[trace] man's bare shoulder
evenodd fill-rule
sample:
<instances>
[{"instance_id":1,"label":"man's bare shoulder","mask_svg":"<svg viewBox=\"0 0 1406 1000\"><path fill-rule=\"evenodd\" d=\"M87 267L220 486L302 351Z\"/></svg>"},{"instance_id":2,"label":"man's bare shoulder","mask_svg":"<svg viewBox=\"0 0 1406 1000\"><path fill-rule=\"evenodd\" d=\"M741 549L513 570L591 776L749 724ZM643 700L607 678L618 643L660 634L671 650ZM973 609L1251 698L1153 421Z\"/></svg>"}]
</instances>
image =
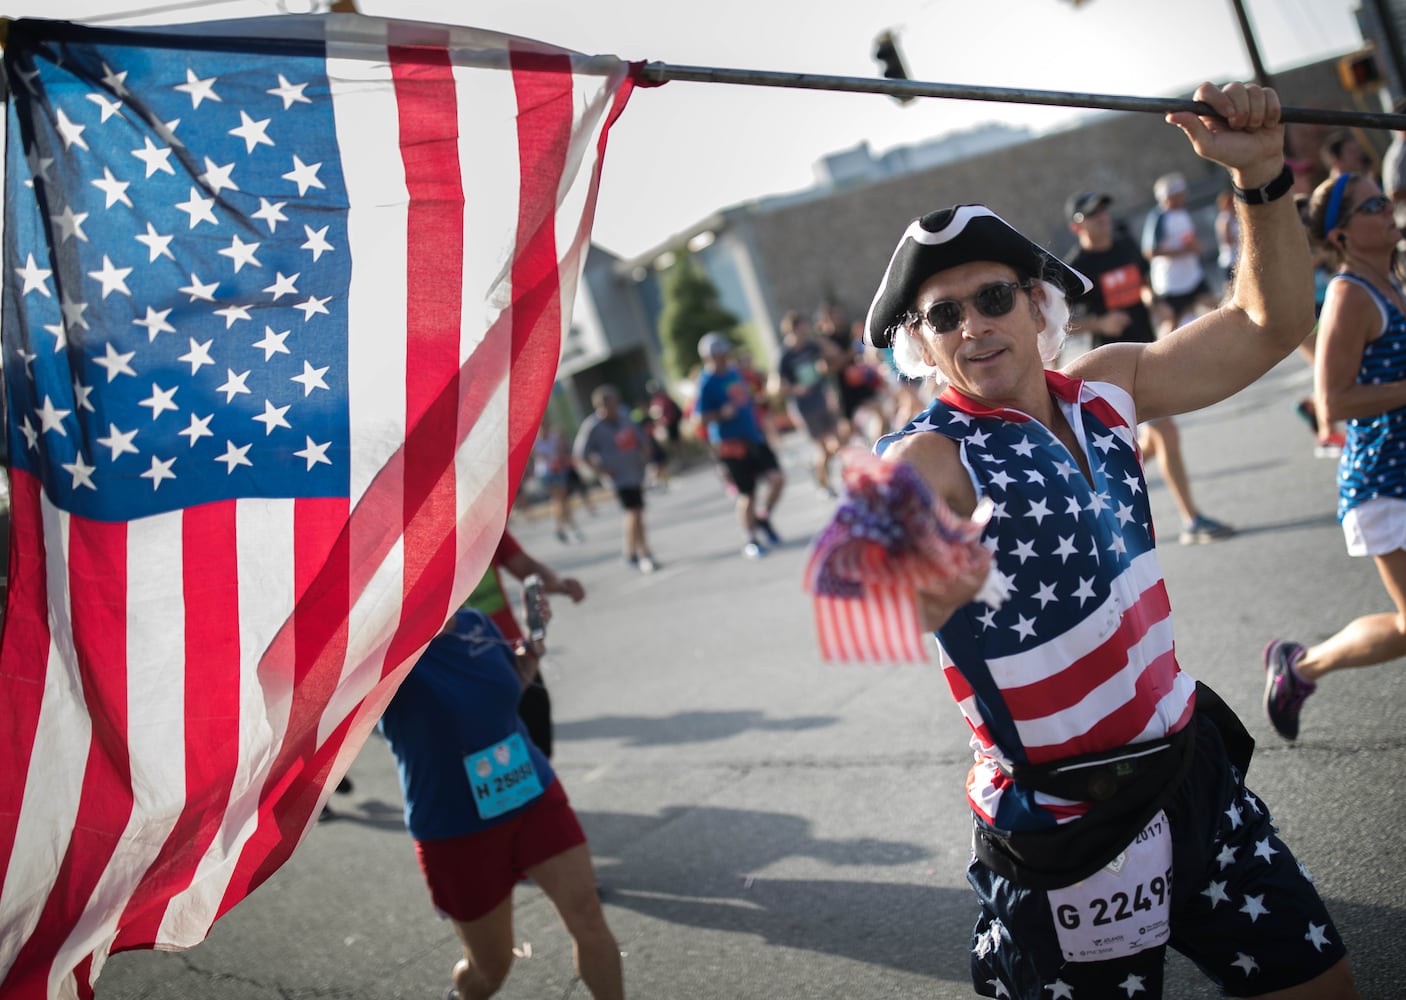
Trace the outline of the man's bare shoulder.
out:
<instances>
[{"instance_id":1,"label":"man's bare shoulder","mask_svg":"<svg viewBox=\"0 0 1406 1000\"><path fill-rule=\"evenodd\" d=\"M1063 373L1071 378L1089 381L1113 383L1130 392L1135 380L1137 369L1145 344L1128 343L1124 344L1108 344L1082 354L1063 369Z\"/></svg>"}]
</instances>

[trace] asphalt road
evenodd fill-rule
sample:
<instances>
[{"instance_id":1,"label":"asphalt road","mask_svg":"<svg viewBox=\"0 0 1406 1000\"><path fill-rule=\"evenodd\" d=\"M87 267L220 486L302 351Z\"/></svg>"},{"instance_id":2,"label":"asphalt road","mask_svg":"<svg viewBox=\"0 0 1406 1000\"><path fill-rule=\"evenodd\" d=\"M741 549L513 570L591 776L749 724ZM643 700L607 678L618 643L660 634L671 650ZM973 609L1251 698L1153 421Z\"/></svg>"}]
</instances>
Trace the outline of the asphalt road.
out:
<instances>
[{"instance_id":1,"label":"asphalt road","mask_svg":"<svg viewBox=\"0 0 1406 1000\"><path fill-rule=\"evenodd\" d=\"M582 521L588 541L564 547L544 521L515 517L515 530L530 550L586 583L586 603L556 606L547 671L557 718L556 766L590 836L609 921L621 945L630 995L663 1000L970 997L966 950L975 909L964 879L970 836L961 787L970 759L966 730L936 667L822 665L800 578L808 541L831 509L809 484L804 446L791 440L784 451L791 485L773 520L790 542L759 562L742 559L731 507L711 469L700 466L649 499L648 517L661 571L648 578L626 571L618 557L619 513L608 503ZM1249 778L1331 905L1366 998L1406 997L1406 876L1402 873L1405 679L1400 664L1334 675L1309 703L1297 744L1281 742L1261 715L1261 647L1274 634L1316 641L1359 613L1390 607L1371 564L1347 558L1334 516L1333 462L1313 458L1310 436L1290 408L1307 387L1307 370L1293 357L1235 400L1181 420L1196 496L1206 512L1240 527L1235 538L1194 548L1176 544L1176 512L1154 469L1150 479L1183 667L1221 691L1260 742ZM115 955L99 980L99 1000L256 1000L442 998L460 947L431 911L400 816L400 801L390 754L374 735L351 769L354 793L333 797L337 818L317 825L286 867L217 925L206 942L184 953ZM573 977L569 941L541 892L529 886L516 892L516 936L521 954L501 997L578 999L587 993ZM1168 998L1217 996L1189 962L1170 958Z\"/></svg>"}]
</instances>

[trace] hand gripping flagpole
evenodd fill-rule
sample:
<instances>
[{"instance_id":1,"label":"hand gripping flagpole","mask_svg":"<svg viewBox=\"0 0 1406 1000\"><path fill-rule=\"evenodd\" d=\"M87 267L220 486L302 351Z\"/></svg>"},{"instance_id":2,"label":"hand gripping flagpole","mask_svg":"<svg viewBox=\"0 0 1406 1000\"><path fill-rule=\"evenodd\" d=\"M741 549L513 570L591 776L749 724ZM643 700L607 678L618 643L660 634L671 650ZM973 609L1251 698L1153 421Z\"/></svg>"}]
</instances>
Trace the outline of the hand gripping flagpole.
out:
<instances>
[{"instance_id":1,"label":"hand gripping flagpole","mask_svg":"<svg viewBox=\"0 0 1406 1000\"><path fill-rule=\"evenodd\" d=\"M1220 117L1205 103L1188 99L1160 98L949 84L919 81L676 65L648 61L639 76L642 82L661 84L670 81L708 82L785 88L885 94L899 98L927 97L1165 114L1186 111L1213 118ZM1314 108L1282 107L1281 118L1284 123L1406 130L1406 115L1377 112Z\"/></svg>"}]
</instances>

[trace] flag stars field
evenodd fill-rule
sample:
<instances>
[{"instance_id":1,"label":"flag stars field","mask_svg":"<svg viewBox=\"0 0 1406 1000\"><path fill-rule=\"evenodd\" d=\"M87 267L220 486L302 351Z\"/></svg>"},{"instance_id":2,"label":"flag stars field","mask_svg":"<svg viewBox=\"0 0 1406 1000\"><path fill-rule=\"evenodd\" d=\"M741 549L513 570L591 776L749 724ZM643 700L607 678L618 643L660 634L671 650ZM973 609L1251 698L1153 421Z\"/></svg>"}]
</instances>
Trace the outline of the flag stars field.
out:
<instances>
[{"instance_id":1,"label":"flag stars field","mask_svg":"<svg viewBox=\"0 0 1406 1000\"><path fill-rule=\"evenodd\" d=\"M167 320L173 310L169 308L164 310L158 310L148 305L145 317L133 321L133 324L146 328L149 342L155 341L157 335L163 332L175 332L175 328Z\"/></svg>"},{"instance_id":2,"label":"flag stars field","mask_svg":"<svg viewBox=\"0 0 1406 1000\"><path fill-rule=\"evenodd\" d=\"M139 402L139 406L148 407L151 411L151 419L154 421L167 411L175 411L179 409L172 400L180 386L174 386L166 390L153 382L151 389L151 395Z\"/></svg>"},{"instance_id":3,"label":"flag stars field","mask_svg":"<svg viewBox=\"0 0 1406 1000\"><path fill-rule=\"evenodd\" d=\"M264 360L268 361L277 353L289 354L290 352L284 342L289 335L291 331L287 330L276 333L271 327L265 326L263 338L253 344L255 348L261 349L264 353Z\"/></svg>"},{"instance_id":4,"label":"flag stars field","mask_svg":"<svg viewBox=\"0 0 1406 1000\"><path fill-rule=\"evenodd\" d=\"M310 396L315 389L330 390L324 378L330 367L313 368L309 362L304 359L304 369L301 375L292 376L290 380L303 386L304 397Z\"/></svg>"},{"instance_id":5,"label":"flag stars field","mask_svg":"<svg viewBox=\"0 0 1406 1000\"><path fill-rule=\"evenodd\" d=\"M101 269L88 272L88 276L98 281L102 286L101 298L106 299L109 294L115 291L130 296L131 292L126 283L126 279L133 271L132 267L122 268L116 267L108 256L103 254Z\"/></svg>"},{"instance_id":6,"label":"flag stars field","mask_svg":"<svg viewBox=\"0 0 1406 1000\"><path fill-rule=\"evenodd\" d=\"M203 342L198 342L193 338L189 338L189 351L176 359L181 362L189 363L191 367L191 375L195 375L201 367L216 364L208 351L213 340L207 340Z\"/></svg>"},{"instance_id":7,"label":"flag stars field","mask_svg":"<svg viewBox=\"0 0 1406 1000\"><path fill-rule=\"evenodd\" d=\"M144 163L146 179L150 179L154 173L160 171L174 175L175 171L169 162L172 151L170 147L157 147L153 142L150 136L143 136L143 148L131 150L132 155Z\"/></svg>"},{"instance_id":8,"label":"flag stars field","mask_svg":"<svg viewBox=\"0 0 1406 1000\"><path fill-rule=\"evenodd\" d=\"M187 438L190 446L194 447L199 439L203 437L213 436L208 425L213 418L213 413L202 418L192 413L189 425L178 434Z\"/></svg>"},{"instance_id":9,"label":"flag stars field","mask_svg":"<svg viewBox=\"0 0 1406 1000\"><path fill-rule=\"evenodd\" d=\"M84 314L88 308L88 303L71 299L65 291L62 295L61 310L63 315L62 321L66 331L70 330L76 327L80 327L86 330L90 328Z\"/></svg>"},{"instance_id":10,"label":"flag stars field","mask_svg":"<svg viewBox=\"0 0 1406 1000\"><path fill-rule=\"evenodd\" d=\"M0 832L0 881L20 932L0 940L0 994L25 997L88 995L110 949L188 947L288 858L344 752L354 754L370 714L439 625L460 581L482 574L491 553L477 540L456 539L468 511L485 539L501 526L550 387L571 290L584 263L606 131L629 94L636 69L545 48L518 59L519 41L456 27L426 42L422 24L367 19L352 33L337 16L286 16L130 31L20 17L10 23L4 54L13 83L7 104L4 375L11 440L12 556L25 567L8 594L3 673L0 690L15 759L0 769ZM456 556L406 575L403 538ZM449 225L417 225L446 211L427 191L472 192ZM405 469L434 483L435 503L404 504ZM375 307L364 329L347 314L353 286ZM443 322L442 303L463 297L459 322ZM485 156L504 160L507 170L479 170ZM481 245L503 248L502 260L484 261Z\"/></svg>"},{"instance_id":11,"label":"flag stars field","mask_svg":"<svg viewBox=\"0 0 1406 1000\"><path fill-rule=\"evenodd\" d=\"M266 132L271 119L265 118L256 121L249 116L246 111L240 109L241 126L231 129L229 134L242 138L246 145L246 153L252 153L257 145L266 145L273 146L275 142L267 136Z\"/></svg>"},{"instance_id":12,"label":"flag stars field","mask_svg":"<svg viewBox=\"0 0 1406 1000\"><path fill-rule=\"evenodd\" d=\"M146 234L135 234L135 239L147 246L149 253L148 263L153 263L160 257L165 257L174 261L174 257L169 248L171 242L174 237L157 233L153 224L148 220Z\"/></svg>"},{"instance_id":13,"label":"flag stars field","mask_svg":"<svg viewBox=\"0 0 1406 1000\"><path fill-rule=\"evenodd\" d=\"M82 228L84 223L89 217L88 213L74 213L71 206L65 206L61 213L51 216L51 220L61 228L60 242L66 242L73 237L83 242L87 242L88 238Z\"/></svg>"},{"instance_id":14,"label":"flag stars field","mask_svg":"<svg viewBox=\"0 0 1406 1000\"><path fill-rule=\"evenodd\" d=\"M318 179L318 172L322 166L322 163L306 164L297 156L293 155L293 169L281 176L285 179L290 180L297 184L299 196L305 195L308 189L313 187L320 188L324 187L323 183Z\"/></svg>"},{"instance_id":15,"label":"flag stars field","mask_svg":"<svg viewBox=\"0 0 1406 1000\"><path fill-rule=\"evenodd\" d=\"M56 124L63 141L65 149L70 150L75 146L83 150L88 150L88 146L81 134L86 130L86 126L77 124L70 120L64 110L60 108L56 113Z\"/></svg>"},{"instance_id":16,"label":"flag stars field","mask_svg":"<svg viewBox=\"0 0 1406 1000\"><path fill-rule=\"evenodd\" d=\"M278 222L287 221L287 217L282 210L286 207L287 202L272 203L266 198L260 195L259 199L260 205L259 209L251 214L252 218L260 219L267 225L270 235L276 234Z\"/></svg>"},{"instance_id":17,"label":"flag stars field","mask_svg":"<svg viewBox=\"0 0 1406 1000\"><path fill-rule=\"evenodd\" d=\"M72 485L74 489L83 488L96 490L96 487L92 481L91 474L97 467L86 464L80 454L72 463L62 463L61 467L72 475Z\"/></svg>"},{"instance_id":18,"label":"flag stars field","mask_svg":"<svg viewBox=\"0 0 1406 1000\"><path fill-rule=\"evenodd\" d=\"M46 395L38 413L42 431L46 432L53 431L62 436L68 436L63 424L63 419L69 415L71 411L56 408L50 397Z\"/></svg>"},{"instance_id":19,"label":"flag stars field","mask_svg":"<svg viewBox=\"0 0 1406 1000\"><path fill-rule=\"evenodd\" d=\"M48 287L48 280L53 271L38 267L32 252L27 255L25 267L13 269L23 280L22 297L32 291L38 291L46 298L51 298L52 294Z\"/></svg>"},{"instance_id":20,"label":"flag stars field","mask_svg":"<svg viewBox=\"0 0 1406 1000\"><path fill-rule=\"evenodd\" d=\"M229 258L232 262L236 274L247 264L257 267L263 267L255 255L260 246L258 242L246 243L236 233L232 238L229 246L218 251L218 253Z\"/></svg>"},{"instance_id":21,"label":"flag stars field","mask_svg":"<svg viewBox=\"0 0 1406 1000\"><path fill-rule=\"evenodd\" d=\"M186 93L191 97L192 110L198 110L202 102L207 99L218 102L222 99L213 91L214 77L203 79L198 78L193 69L187 68L186 73L187 83L175 86L176 90Z\"/></svg>"},{"instance_id":22,"label":"flag stars field","mask_svg":"<svg viewBox=\"0 0 1406 1000\"><path fill-rule=\"evenodd\" d=\"M270 294L275 302L285 294L297 294L296 284L299 274L295 273L290 276L286 276L281 272L276 272L275 281L272 285L265 287L263 291Z\"/></svg>"},{"instance_id":23,"label":"flag stars field","mask_svg":"<svg viewBox=\"0 0 1406 1000\"><path fill-rule=\"evenodd\" d=\"M230 329L236 322L252 320L248 307L240 304L232 304L221 309L214 310L213 314L224 318L226 330Z\"/></svg>"},{"instance_id":24,"label":"flag stars field","mask_svg":"<svg viewBox=\"0 0 1406 1000\"><path fill-rule=\"evenodd\" d=\"M105 122L114 115L120 113L123 101L119 100L112 100L100 93L91 93L86 96L101 108L100 122Z\"/></svg>"},{"instance_id":25,"label":"flag stars field","mask_svg":"<svg viewBox=\"0 0 1406 1000\"><path fill-rule=\"evenodd\" d=\"M283 110L288 110L295 103L311 103L311 99L305 96L304 92L308 83L291 84L282 73L277 75L278 86L266 92L271 95L279 97L283 104Z\"/></svg>"},{"instance_id":26,"label":"flag stars field","mask_svg":"<svg viewBox=\"0 0 1406 1000\"><path fill-rule=\"evenodd\" d=\"M323 252L331 251L336 248L326 241L325 236L329 227L325 226L315 231L305 225L306 242L300 246L304 249L308 249L313 255L314 263L319 260Z\"/></svg>"},{"instance_id":27,"label":"flag stars field","mask_svg":"<svg viewBox=\"0 0 1406 1000\"><path fill-rule=\"evenodd\" d=\"M193 229L199 224L203 222L218 226L219 223L211 208L215 199L202 197L199 188L192 186L189 190L188 200L175 206L189 216L189 229Z\"/></svg>"},{"instance_id":28,"label":"flag stars field","mask_svg":"<svg viewBox=\"0 0 1406 1000\"><path fill-rule=\"evenodd\" d=\"M137 374L130 363L135 356L136 352L119 352L110 341L104 345L105 356L101 358L94 358L93 363L105 369L107 376L107 382L111 383L120 375L134 376Z\"/></svg>"},{"instance_id":29,"label":"flag stars field","mask_svg":"<svg viewBox=\"0 0 1406 1000\"><path fill-rule=\"evenodd\" d=\"M126 192L130 186L130 182L119 181L112 173L110 167L104 166L102 178L91 181L92 185L102 191L105 196L105 209L110 209L117 204L121 204L129 208L133 207L132 201Z\"/></svg>"},{"instance_id":30,"label":"flag stars field","mask_svg":"<svg viewBox=\"0 0 1406 1000\"><path fill-rule=\"evenodd\" d=\"M217 197L222 190L239 190L238 186L233 182L231 175L235 164L216 165L208 156L204 160L206 171L198 178L208 190Z\"/></svg>"},{"instance_id":31,"label":"flag stars field","mask_svg":"<svg viewBox=\"0 0 1406 1000\"><path fill-rule=\"evenodd\" d=\"M92 404L90 397L93 392L93 387L82 383L79 379L75 378L73 385L75 409L96 413L95 408Z\"/></svg>"},{"instance_id":32,"label":"flag stars field","mask_svg":"<svg viewBox=\"0 0 1406 1000\"><path fill-rule=\"evenodd\" d=\"M174 458L162 460L152 455L150 469L140 474L142 478L150 480L153 491L158 490L163 481L177 478L170 468L176 462Z\"/></svg>"}]
</instances>

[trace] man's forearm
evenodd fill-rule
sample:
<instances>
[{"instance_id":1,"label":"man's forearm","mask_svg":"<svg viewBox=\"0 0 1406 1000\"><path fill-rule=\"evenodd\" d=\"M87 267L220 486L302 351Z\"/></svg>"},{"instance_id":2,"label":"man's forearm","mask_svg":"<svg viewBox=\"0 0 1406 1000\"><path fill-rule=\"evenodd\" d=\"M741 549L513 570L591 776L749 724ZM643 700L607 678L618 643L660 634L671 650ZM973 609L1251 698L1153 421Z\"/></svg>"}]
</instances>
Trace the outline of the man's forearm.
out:
<instances>
[{"instance_id":1,"label":"man's forearm","mask_svg":"<svg viewBox=\"0 0 1406 1000\"><path fill-rule=\"evenodd\" d=\"M1236 209L1240 224L1240 251L1231 301L1286 352L1300 344L1313 325L1313 277L1307 237L1292 196L1283 195L1265 204L1247 204L1237 198ZM1253 171L1232 171L1232 181L1240 188L1260 188L1274 179L1282 168L1282 159L1278 165L1260 165Z\"/></svg>"}]
</instances>

